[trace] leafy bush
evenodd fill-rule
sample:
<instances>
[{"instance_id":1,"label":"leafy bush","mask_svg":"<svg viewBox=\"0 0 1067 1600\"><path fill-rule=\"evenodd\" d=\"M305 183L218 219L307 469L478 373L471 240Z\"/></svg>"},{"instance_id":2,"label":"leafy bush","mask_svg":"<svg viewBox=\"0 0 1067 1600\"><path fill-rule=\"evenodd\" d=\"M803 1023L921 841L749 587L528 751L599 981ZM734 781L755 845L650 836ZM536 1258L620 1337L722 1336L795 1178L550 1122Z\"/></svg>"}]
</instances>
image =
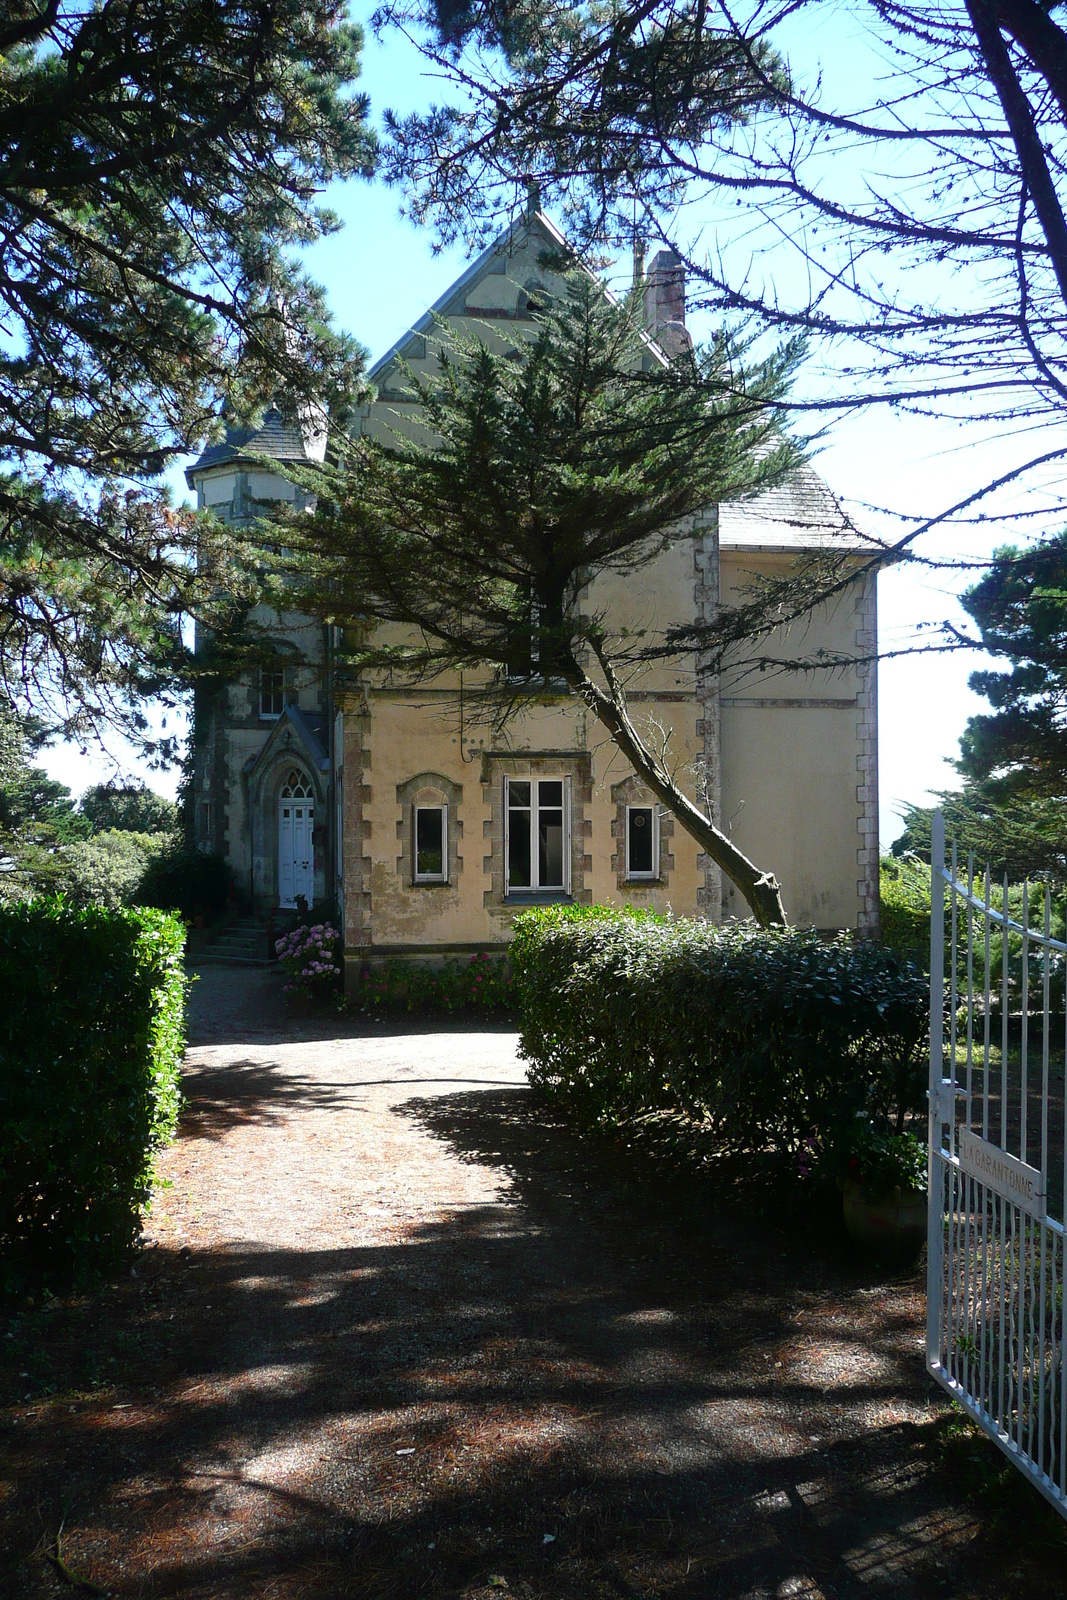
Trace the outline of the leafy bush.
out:
<instances>
[{"instance_id":1,"label":"leafy bush","mask_svg":"<svg viewBox=\"0 0 1067 1600\"><path fill-rule=\"evenodd\" d=\"M57 854L56 886L72 904L80 906L97 905L111 910L132 903L139 893L150 864L173 846L170 833L141 833L115 829L63 847Z\"/></svg>"},{"instance_id":2,"label":"leafy bush","mask_svg":"<svg viewBox=\"0 0 1067 1600\"><path fill-rule=\"evenodd\" d=\"M929 972L930 919L931 913L931 866L913 857L902 859L882 857L880 871L881 941L901 959L911 962Z\"/></svg>"},{"instance_id":3,"label":"leafy bush","mask_svg":"<svg viewBox=\"0 0 1067 1600\"><path fill-rule=\"evenodd\" d=\"M897 1187L925 1193L928 1177L926 1140L910 1132L894 1134L875 1128L863 1121L858 1121L855 1130L842 1142L836 1163L839 1178L859 1183L874 1194L891 1193Z\"/></svg>"},{"instance_id":4,"label":"leafy bush","mask_svg":"<svg viewBox=\"0 0 1067 1600\"><path fill-rule=\"evenodd\" d=\"M222 856L184 847L173 847L163 855L150 862L137 892L138 904L176 911L188 922L202 917L209 921L223 912L227 905L233 880L232 869Z\"/></svg>"},{"instance_id":5,"label":"leafy bush","mask_svg":"<svg viewBox=\"0 0 1067 1600\"><path fill-rule=\"evenodd\" d=\"M300 924L275 942L275 951L283 966L288 980L284 986L284 992L306 999L324 998L339 989L342 972L340 960L342 936L330 922L309 925Z\"/></svg>"},{"instance_id":6,"label":"leafy bush","mask_svg":"<svg viewBox=\"0 0 1067 1600\"><path fill-rule=\"evenodd\" d=\"M22 1274L81 1273L117 1264L135 1241L150 1193L153 1156L173 1135L180 1103L178 1071L184 1043L183 927L175 918L153 910L74 909L57 899L0 907L0 990L5 998L0 1025L0 1250L9 1286Z\"/></svg>"},{"instance_id":7,"label":"leafy bush","mask_svg":"<svg viewBox=\"0 0 1067 1600\"><path fill-rule=\"evenodd\" d=\"M601 908L550 907L519 916L511 951L522 1029L521 1050L531 1063L530 1082L587 1125L609 1125L658 1110L678 1112L707 1129L722 1153L769 1153L795 1172L800 1157L861 1114L896 1127L922 1103L928 989L924 978L878 944L841 938L829 943L810 930L759 930L744 923L717 929L704 923Z\"/></svg>"},{"instance_id":8,"label":"leafy bush","mask_svg":"<svg viewBox=\"0 0 1067 1600\"><path fill-rule=\"evenodd\" d=\"M491 1012L510 1010L514 1004L514 984L507 959L484 953L472 956L467 962L451 960L435 966L416 961L398 959L362 969L357 984L349 999L350 1007L359 1010L404 1010L421 1013L478 1009Z\"/></svg>"},{"instance_id":9,"label":"leafy bush","mask_svg":"<svg viewBox=\"0 0 1067 1600\"><path fill-rule=\"evenodd\" d=\"M882 857L880 882L882 942L900 956L928 974L930 965L931 865L914 855L900 859ZM1044 884L1030 884L1028 895L1022 883L1008 884L1008 915L1018 925L1028 916L1031 928L1043 928ZM1022 936L1013 931L1009 935L1009 1010L1019 1012L1022 1006ZM960 997L966 994L968 917L962 900L958 901L956 913L957 985ZM1002 958L1002 934L995 921L991 926L989 962L993 995L993 1015L999 1019ZM1053 952L1050 958L1050 1004L1054 1013L1063 1013L1066 973L1062 953ZM974 982L977 993L984 985L984 917L976 911L972 918ZM1050 906L1050 933L1062 942L1065 936L1065 913L1062 895L1053 894ZM944 939L947 976L952 945L952 913L950 892L945 888ZM1003 879L993 874L990 886L990 904L999 909L1003 902ZM1042 995L1031 969L1030 1010L1040 1009ZM984 878L976 867L975 892L980 900L984 893ZM960 882L967 882L967 866L958 867Z\"/></svg>"}]
</instances>

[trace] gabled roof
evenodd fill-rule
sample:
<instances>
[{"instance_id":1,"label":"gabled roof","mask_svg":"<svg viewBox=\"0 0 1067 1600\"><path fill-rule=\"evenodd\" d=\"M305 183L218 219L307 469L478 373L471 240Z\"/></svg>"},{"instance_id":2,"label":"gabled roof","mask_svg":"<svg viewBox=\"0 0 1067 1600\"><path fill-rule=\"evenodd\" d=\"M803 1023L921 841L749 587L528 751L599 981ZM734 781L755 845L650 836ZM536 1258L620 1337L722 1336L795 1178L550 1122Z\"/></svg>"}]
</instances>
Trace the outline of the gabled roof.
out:
<instances>
[{"instance_id":1,"label":"gabled roof","mask_svg":"<svg viewBox=\"0 0 1067 1600\"><path fill-rule=\"evenodd\" d=\"M371 367L368 374L369 379L376 383L413 337L433 330L436 318L443 316L452 303L486 274L495 257L506 252L518 237L536 227L544 234L547 244L562 252L571 253L571 248L561 231L544 212L538 210L520 215L479 255L404 335L391 346Z\"/></svg>"},{"instance_id":2,"label":"gabled roof","mask_svg":"<svg viewBox=\"0 0 1067 1600\"><path fill-rule=\"evenodd\" d=\"M521 214L495 238L403 336L399 339L373 364L368 373L371 382L379 384L390 367L414 337L432 332L438 319L455 312L455 302L464 307L464 313L476 321L479 313L465 309L464 303L467 291L488 274L495 259L508 253L516 240L537 229L549 247L574 258L575 252L566 237L546 213L538 209ZM654 338L645 332L641 338L652 356L666 365L669 359ZM612 303L617 303L617 297L607 285L603 285L604 293ZM590 277L596 276L586 265Z\"/></svg>"},{"instance_id":3,"label":"gabled roof","mask_svg":"<svg viewBox=\"0 0 1067 1600\"><path fill-rule=\"evenodd\" d=\"M324 718L318 715L304 712L297 705L289 704L285 708L258 752L245 762L243 770L252 781L280 750L297 748L315 772L324 773L329 771L329 757L321 737L324 731Z\"/></svg>"}]
</instances>

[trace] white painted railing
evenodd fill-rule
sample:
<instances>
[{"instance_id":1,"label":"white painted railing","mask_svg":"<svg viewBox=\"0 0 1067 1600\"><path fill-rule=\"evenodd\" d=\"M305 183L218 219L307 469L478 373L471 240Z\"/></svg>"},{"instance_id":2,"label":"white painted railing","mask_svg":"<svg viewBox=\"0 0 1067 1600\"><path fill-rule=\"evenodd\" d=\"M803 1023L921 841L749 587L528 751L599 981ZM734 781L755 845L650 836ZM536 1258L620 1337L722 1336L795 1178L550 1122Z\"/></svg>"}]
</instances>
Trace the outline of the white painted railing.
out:
<instances>
[{"instance_id":1,"label":"white painted railing","mask_svg":"<svg viewBox=\"0 0 1067 1600\"><path fill-rule=\"evenodd\" d=\"M932 867L927 1366L934 1376L1058 1509L1067 1516L1067 1369L1064 1308L1065 1266L1064 1196L1067 1191L1067 1140L1064 1113L1065 1022L1050 1006L1053 978L1061 994L1066 944L1050 936L1051 902L1047 886L1022 886L1020 916L1009 917L1007 877L994 886L987 867L977 878L972 856L962 870L954 847L946 864L943 817L937 812L933 821Z\"/></svg>"}]
</instances>

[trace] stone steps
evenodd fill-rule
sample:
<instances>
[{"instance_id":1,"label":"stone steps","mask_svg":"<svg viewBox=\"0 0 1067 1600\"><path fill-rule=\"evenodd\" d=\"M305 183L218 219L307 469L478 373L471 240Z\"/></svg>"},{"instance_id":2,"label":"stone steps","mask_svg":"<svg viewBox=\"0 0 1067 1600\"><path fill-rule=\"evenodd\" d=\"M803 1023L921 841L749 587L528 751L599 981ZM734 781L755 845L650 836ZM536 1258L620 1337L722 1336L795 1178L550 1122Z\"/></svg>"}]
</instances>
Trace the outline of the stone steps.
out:
<instances>
[{"instance_id":1,"label":"stone steps","mask_svg":"<svg viewBox=\"0 0 1067 1600\"><path fill-rule=\"evenodd\" d=\"M215 965L254 966L262 967L269 964L268 935L266 926L254 918L240 918L229 924L205 945L197 960L200 964Z\"/></svg>"}]
</instances>

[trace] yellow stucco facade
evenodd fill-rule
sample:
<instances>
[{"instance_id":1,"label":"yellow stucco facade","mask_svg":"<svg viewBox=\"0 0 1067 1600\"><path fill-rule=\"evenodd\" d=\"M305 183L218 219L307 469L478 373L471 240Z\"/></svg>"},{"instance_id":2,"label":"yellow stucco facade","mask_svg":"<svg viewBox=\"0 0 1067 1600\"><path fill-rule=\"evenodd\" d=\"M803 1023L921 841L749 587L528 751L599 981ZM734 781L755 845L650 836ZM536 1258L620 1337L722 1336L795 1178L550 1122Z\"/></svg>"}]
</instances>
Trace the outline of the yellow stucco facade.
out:
<instances>
[{"instance_id":1,"label":"yellow stucco facade","mask_svg":"<svg viewBox=\"0 0 1067 1600\"><path fill-rule=\"evenodd\" d=\"M279 862L286 777L306 768L314 813L314 899L340 906L349 975L366 962L394 955L429 957L505 948L518 910L546 900L650 906L678 916L745 915L744 903L680 825L651 796L584 704L563 693L547 693L493 725L476 675L407 687L366 678L341 694L329 687L327 634L302 673L293 674L284 715L264 728L249 688L231 687L238 716L223 706L212 725L219 773L217 839L236 865L247 859L247 898L261 912L278 903L288 864ZM776 670L701 673L691 660L661 663L628 682L627 694L634 723L663 753L684 789L712 812L746 854L779 877L790 922L874 932L878 920L876 582L868 548L815 473L806 467L781 488L743 505L712 506L638 574L600 576L583 601L611 618L612 627L659 631L709 617L757 575L786 571L810 549L834 547L855 559L856 577L835 600L772 645ZM550 221L538 212L507 232L370 372L377 394L358 417L359 432L377 438L419 430L403 367L426 372L433 362L437 318L508 349L531 335L539 293L553 285L549 253L565 246ZM189 471L203 504L236 503L240 451L229 450ZM650 360L685 336L677 277L658 314L653 261ZM787 662L820 649L858 663L834 674L791 671Z\"/></svg>"}]
</instances>

